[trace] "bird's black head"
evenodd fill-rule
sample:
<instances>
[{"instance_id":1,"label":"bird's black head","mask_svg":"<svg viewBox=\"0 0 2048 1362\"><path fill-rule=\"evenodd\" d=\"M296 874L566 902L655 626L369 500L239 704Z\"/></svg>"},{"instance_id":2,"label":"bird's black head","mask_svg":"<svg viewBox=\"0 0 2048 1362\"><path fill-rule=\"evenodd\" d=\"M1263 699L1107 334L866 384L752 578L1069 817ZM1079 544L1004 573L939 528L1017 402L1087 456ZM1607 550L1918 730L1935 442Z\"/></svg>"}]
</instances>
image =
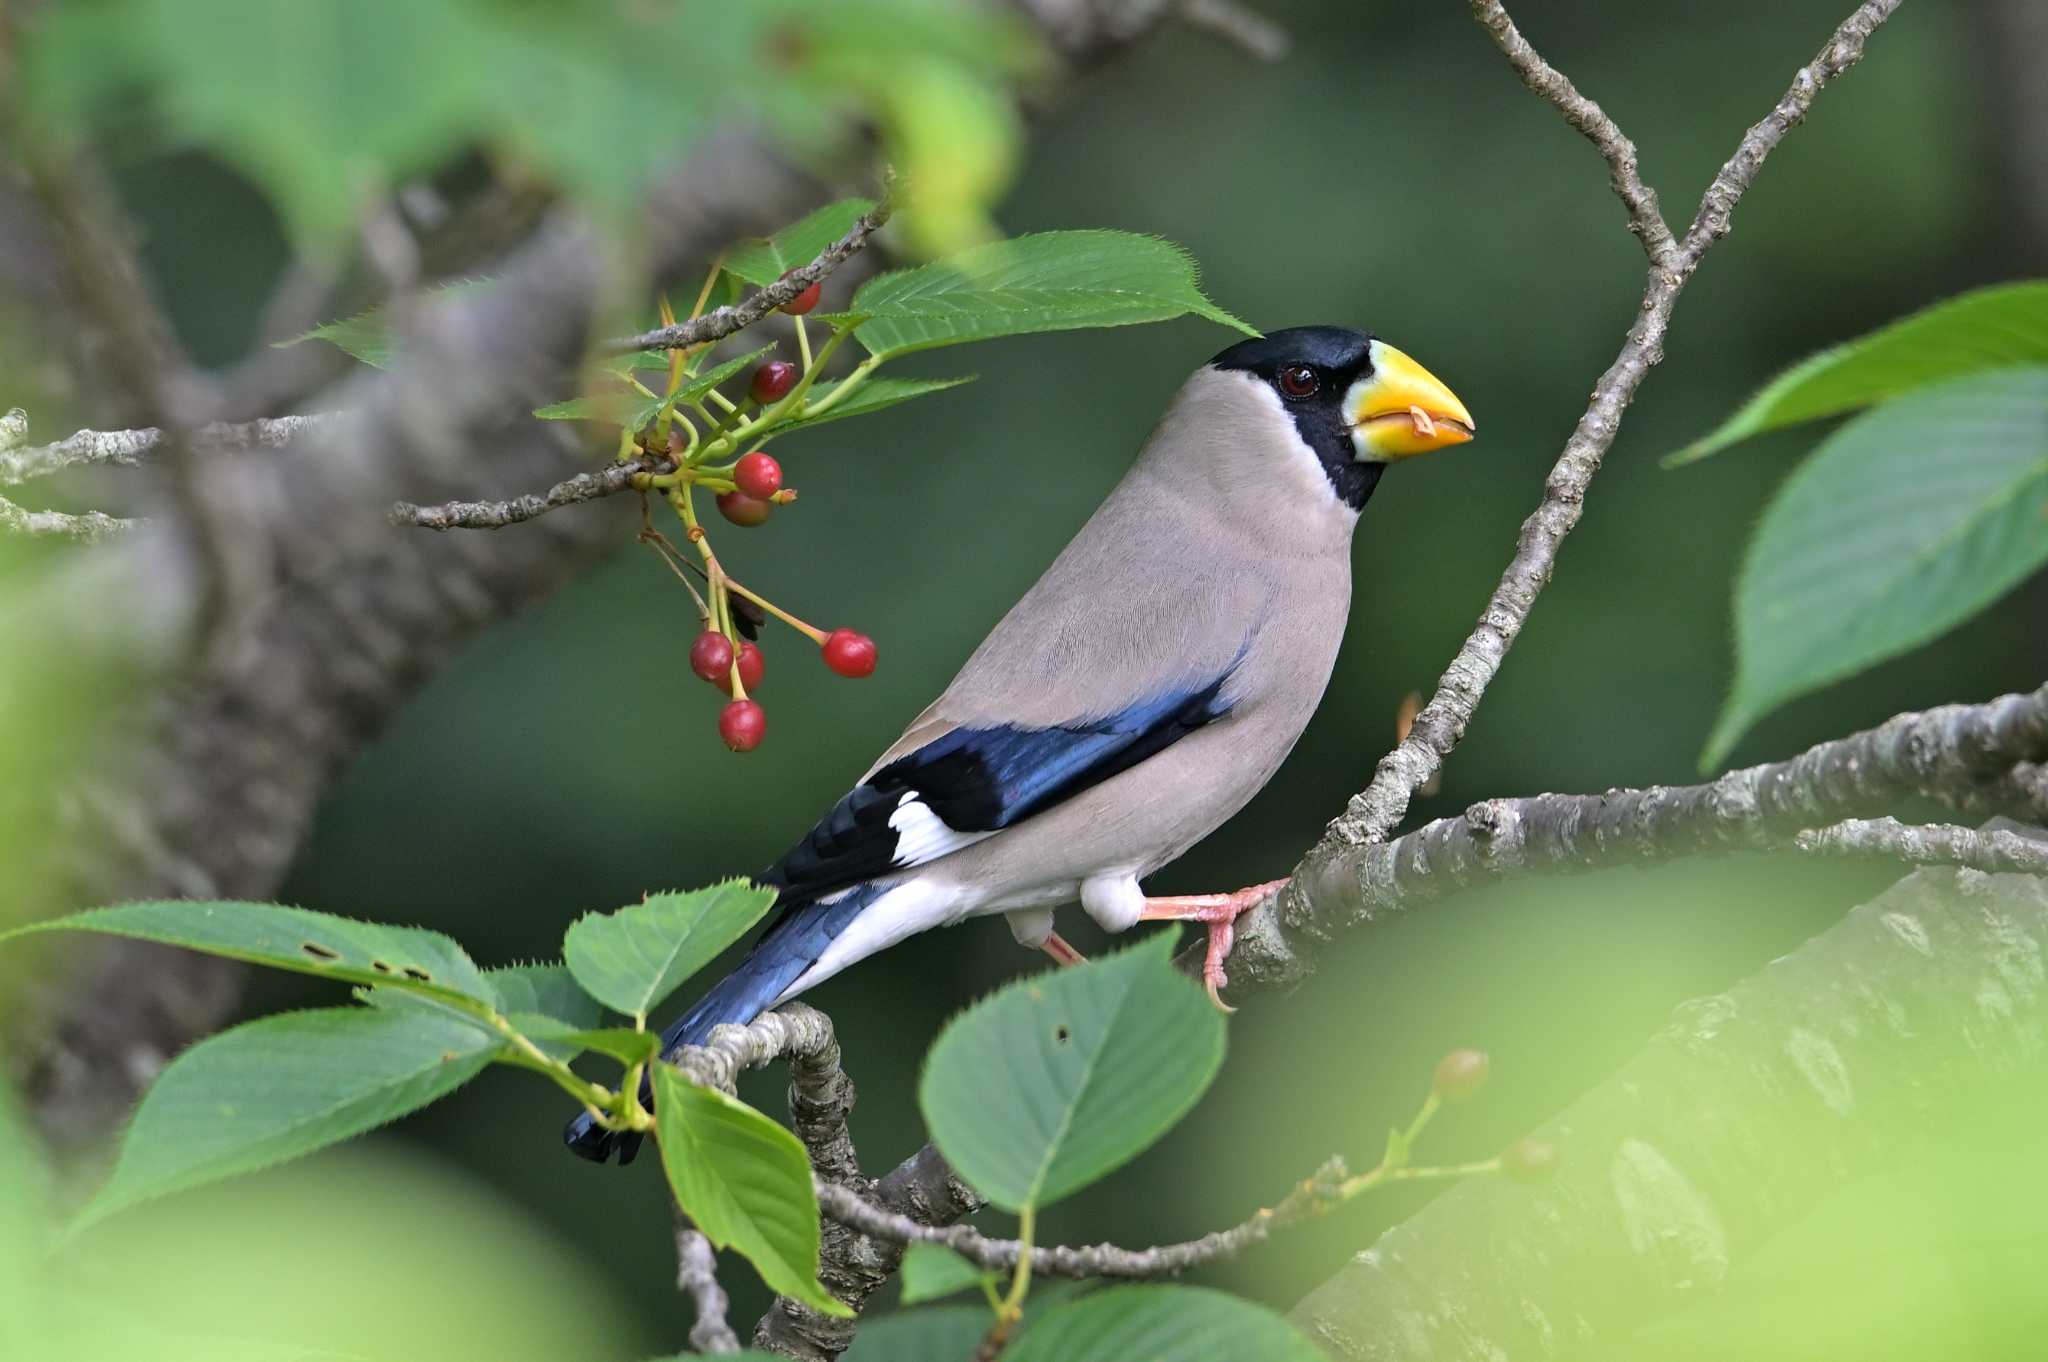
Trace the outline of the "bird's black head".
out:
<instances>
[{"instance_id":1,"label":"bird's black head","mask_svg":"<svg viewBox=\"0 0 2048 1362\"><path fill-rule=\"evenodd\" d=\"M1209 362L1214 369L1243 372L1269 386L1293 420L1303 442L1316 455L1338 496L1354 509L1363 507L1388 462L1472 438L1473 421L1461 403L1442 383L1400 351L1364 332L1336 326L1308 326L1281 330L1228 347Z\"/></svg>"}]
</instances>

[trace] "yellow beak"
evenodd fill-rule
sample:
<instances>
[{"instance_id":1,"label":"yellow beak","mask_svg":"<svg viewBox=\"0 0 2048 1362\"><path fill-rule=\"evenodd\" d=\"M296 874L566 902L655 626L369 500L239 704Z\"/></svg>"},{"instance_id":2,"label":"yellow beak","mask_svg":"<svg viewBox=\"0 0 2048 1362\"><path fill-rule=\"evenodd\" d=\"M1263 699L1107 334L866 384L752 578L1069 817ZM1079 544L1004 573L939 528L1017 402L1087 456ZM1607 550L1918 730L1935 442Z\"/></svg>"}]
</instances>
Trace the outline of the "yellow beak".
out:
<instances>
[{"instance_id":1,"label":"yellow beak","mask_svg":"<svg viewBox=\"0 0 2048 1362\"><path fill-rule=\"evenodd\" d=\"M1372 374L1353 385L1345 397L1345 410L1358 460L1388 462L1473 440L1476 426L1462 402L1438 379L1409 356L1381 340L1371 341Z\"/></svg>"}]
</instances>

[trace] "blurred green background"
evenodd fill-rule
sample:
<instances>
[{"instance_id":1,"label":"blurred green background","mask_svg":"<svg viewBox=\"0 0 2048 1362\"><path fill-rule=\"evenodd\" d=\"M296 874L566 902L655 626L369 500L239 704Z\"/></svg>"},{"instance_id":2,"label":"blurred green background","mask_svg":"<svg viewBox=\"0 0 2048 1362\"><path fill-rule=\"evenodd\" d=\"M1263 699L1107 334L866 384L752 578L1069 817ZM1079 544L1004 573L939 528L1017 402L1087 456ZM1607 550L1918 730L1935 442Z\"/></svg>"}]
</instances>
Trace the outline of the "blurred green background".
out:
<instances>
[{"instance_id":1,"label":"blurred green background","mask_svg":"<svg viewBox=\"0 0 2048 1362\"><path fill-rule=\"evenodd\" d=\"M780 450L801 507L720 546L742 579L814 621L873 633L883 664L869 683L835 681L786 630L767 634L769 742L743 759L719 746L713 698L684 665L695 621L687 598L651 554L628 547L575 588L479 642L435 680L335 787L283 897L314 908L446 929L489 963L552 955L575 914L761 867L780 853L927 701L1108 490L1178 383L1230 336L1189 322L1020 340L914 358L904 372L981 374L971 388L792 440ZM1172 31L1091 77L1035 127L1022 180L998 214L1008 231L1100 225L1163 234L1192 248L1216 301L1263 328L1322 322L1372 327L1444 377L1476 413L1479 442L1396 470L1369 505L1358 538L1353 626L1323 709L1278 779L1232 824L1154 880L1158 892L1221 889L1284 874L1389 745L1402 696L1429 688L1493 585L1545 473L1636 306L1643 263L1592 151L1523 89L1463 6L1331 3L1261 3L1297 40L1287 61L1261 67L1201 36ZM1648 381L1534 619L1422 818L1489 796L1688 780L1730 674L1729 585L1750 524L1812 432L1778 436L1676 473L1656 466L1784 363L1961 289L2038 269L1999 228L1998 101L1977 75L1982 35L1970 0L1917 0L1776 156L1681 305L1665 365ZM1050 1238L1152 1243L1234 1223L1335 1151L1369 1163L1387 1125L1413 1110L1437 1055L1458 1044L1492 1051L1496 1079L1485 1100L1439 1124L1425 1154L1482 1156L1556 1110L1639 1047L1679 1000L1722 988L1812 935L1889 877L1879 872L1750 858L1490 889L1343 944L1292 997L1260 997L1234 1019L1225 1074L1184 1127L1123 1174L1050 1216ZM1767 109L1847 7L1842 0L1739 0L1712 8L1562 0L1521 15L1533 39L1631 132L1670 215L1682 221L1743 128ZM376 1141L485 1185L639 1317L611 1357L682 1336L665 1199L655 1167L595 1170L558 1150L562 1106L543 1085L496 1073ZM837 1021L861 1095L854 1131L877 1174L922 1142L913 1098L919 1057L948 1014L998 981L1043 966L987 921L913 940L813 996ZM202 357L240 354L286 249L260 198L190 157L118 165L178 322ZM2048 670L2048 583L2035 581L1952 637L1777 714L1743 741L1737 764L1778 757L1909 708L2033 687ZM1399 1188L1205 1275L1283 1307L1433 1193ZM1834 1355L1924 1356L1910 1337L1872 1326ZM250 1013L324 996L299 981L259 978ZM764 1303L748 1272L727 1274L741 1320ZM779 1114L775 1079L757 1077L744 1094ZM1061 928L1086 951L1102 939L1074 912ZM669 712L615 698L658 694Z\"/></svg>"}]
</instances>

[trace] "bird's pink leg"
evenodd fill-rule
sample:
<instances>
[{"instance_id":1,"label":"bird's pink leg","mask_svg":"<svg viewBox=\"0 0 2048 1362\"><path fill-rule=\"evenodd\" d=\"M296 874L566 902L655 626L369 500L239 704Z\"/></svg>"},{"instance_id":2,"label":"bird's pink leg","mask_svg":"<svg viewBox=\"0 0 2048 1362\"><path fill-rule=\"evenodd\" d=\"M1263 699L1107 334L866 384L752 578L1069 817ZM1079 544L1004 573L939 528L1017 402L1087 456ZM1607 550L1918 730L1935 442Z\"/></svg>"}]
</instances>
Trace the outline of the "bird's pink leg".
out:
<instances>
[{"instance_id":1,"label":"bird's pink leg","mask_svg":"<svg viewBox=\"0 0 2048 1362\"><path fill-rule=\"evenodd\" d=\"M1285 887L1289 881L1282 879L1247 887L1230 894L1217 894L1146 897L1139 920L1173 920L1201 922L1207 926L1209 936L1202 978L1212 1002L1226 1013L1234 1010L1221 1000L1220 991L1228 982L1223 966L1234 944L1234 925L1237 917Z\"/></svg>"},{"instance_id":2,"label":"bird's pink leg","mask_svg":"<svg viewBox=\"0 0 2048 1362\"><path fill-rule=\"evenodd\" d=\"M1085 963L1085 957L1056 933L1050 933L1039 947L1061 967L1068 967Z\"/></svg>"}]
</instances>

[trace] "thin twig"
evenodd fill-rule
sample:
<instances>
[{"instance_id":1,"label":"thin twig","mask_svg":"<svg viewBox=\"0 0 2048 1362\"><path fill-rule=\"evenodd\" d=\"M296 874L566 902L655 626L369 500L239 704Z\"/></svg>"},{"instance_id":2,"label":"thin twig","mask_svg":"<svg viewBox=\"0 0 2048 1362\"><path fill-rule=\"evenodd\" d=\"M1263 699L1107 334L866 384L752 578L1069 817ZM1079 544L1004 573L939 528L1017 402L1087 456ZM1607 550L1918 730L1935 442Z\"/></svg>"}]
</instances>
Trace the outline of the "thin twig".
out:
<instances>
[{"instance_id":1,"label":"thin twig","mask_svg":"<svg viewBox=\"0 0 2048 1362\"><path fill-rule=\"evenodd\" d=\"M689 1344L701 1354L732 1354L740 1351L740 1342L727 1320L729 1298L717 1279L715 1255L708 1239L679 1215L676 1236L678 1266L677 1287L691 1297L696 1309L696 1320L688 1335Z\"/></svg>"},{"instance_id":2,"label":"thin twig","mask_svg":"<svg viewBox=\"0 0 2048 1362\"><path fill-rule=\"evenodd\" d=\"M1945 824L1910 826L1888 816L1864 820L1850 820L1797 834L1792 844L1799 850L1821 855L1899 860L1918 865L1951 865L1992 873L2021 873L2048 876L2048 844L2004 829L1980 830Z\"/></svg>"},{"instance_id":3,"label":"thin twig","mask_svg":"<svg viewBox=\"0 0 2048 1362\"><path fill-rule=\"evenodd\" d=\"M48 510L28 510L0 496L0 532L30 538L63 539L85 544L98 543L137 528L147 522L113 517L98 511L74 514Z\"/></svg>"},{"instance_id":4,"label":"thin twig","mask_svg":"<svg viewBox=\"0 0 2048 1362\"><path fill-rule=\"evenodd\" d=\"M1805 114L1822 88L1861 59L1868 36L1896 9L1901 0L1866 0L1842 23L1811 65L1800 68L1788 92L1766 118L1750 129L1707 191L1693 224L1677 247L1665 251L1646 213L1654 201L1635 175L1633 150L1608 118L1529 48L1495 0L1471 0L1475 14L1497 40L1532 89L1552 103L1607 157L1619 192L1652 257L1638 313L1621 350L1594 388L1591 400L1547 479L1541 503L1522 526L1516 550L1476 627L1451 662L1406 739L1380 761L1370 786L1353 799L1303 864L1303 872L1344 847L1383 841L1404 815L1413 792L1434 775L1457 743L1550 578L1562 542L1581 519L1586 492L1618 432L1623 414L1648 372L1660 359L1674 305L1707 249L1727 232L1732 213L1771 150Z\"/></svg>"},{"instance_id":5,"label":"thin twig","mask_svg":"<svg viewBox=\"0 0 2048 1362\"><path fill-rule=\"evenodd\" d=\"M1269 1238L1275 1230L1319 1216L1341 1203L1348 1170L1341 1159L1332 1159L1297 1185L1274 1207L1261 1209L1239 1225L1185 1242L1133 1250L1105 1243L1091 1246L1041 1246L1032 1248L1032 1275L1085 1279L1100 1277L1146 1279L1174 1276L1203 1265L1228 1258ZM968 1225L935 1226L870 1203L846 1187L816 1179L820 1210L832 1219L870 1237L901 1243L924 1242L942 1245L988 1271L1008 1271L1016 1267L1022 1247L1017 1240L990 1238Z\"/></svg>"},{"instance_id":6,"label":"thin twig","mask_svg":"<svg viewBox=\"0 0 2048 1362\"><path fill-rule=\"evenodd\" d=\"M440 531L459 529L496 529L522 523L559 508L610 496L630 488L638 476L671 472L674 466L662 457L646 456L607 466L602 471L582 473L558 483L541 493L532 493L501 501L453 501L424 507L407 502L396 502L388 513L392 523Z\"/></svg>"},{"instance_id":7,"label":"thin twig","mask_svg":"<svg viewBox=\"0 0 2048 1362\"><path fill-rule=\"evenodd\" d=\"M864 246L869 236L887 222L893 208L887 191L875 207L860 216L843 236L823 250L816 258L736 304L729 305L672 325L605 342L600 348L604 354L621 354L644 350L698 346L726 337L764 318L825 277Z\"/></svg>"},{"instance_id":8,"label":"thin twig","mask_svg":"<svg viewBox=\"0 0 2048 1362\"><path fill-rule=\"evenodd\" d=\"M80 430L65 439L38 447L0 451L0 486L13 485L79 467L101 465L132 467L142 463L144 456L158 454L165 448L166 436L160 428L150 427L128 430ZM204 453L284 448L308 431L337 418L332 414L311 414L264 419L241 423L212 423L192 432L192 447Z\"/></svg>"}]
</instances>

